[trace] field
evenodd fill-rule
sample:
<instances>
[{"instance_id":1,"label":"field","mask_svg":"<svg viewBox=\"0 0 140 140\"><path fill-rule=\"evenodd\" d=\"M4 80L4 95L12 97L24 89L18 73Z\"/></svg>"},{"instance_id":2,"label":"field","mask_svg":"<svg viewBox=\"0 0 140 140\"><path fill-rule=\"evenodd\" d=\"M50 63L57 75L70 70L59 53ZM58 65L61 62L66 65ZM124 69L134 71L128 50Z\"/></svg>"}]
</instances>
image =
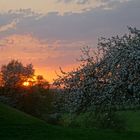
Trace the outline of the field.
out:
<instances>
[{"instance_id":1,"label":"field","mask_svg":"<svg viewBox=\"0 0 140 140\"><path fill-rule=\"evenodd\" d=\"M128 132L115 132L108 130L87 129L76 128L76 129L71 128L67 128L56 126L49 125L42 121L33 117L28 115L9 107L2 104L0 104L0 140L95 140L139 140L140 138L140 112L135 112L129 111L125 112L121 112L121 114L127 118L127 123L129 130Z\"/></svg>"}]
</instances>

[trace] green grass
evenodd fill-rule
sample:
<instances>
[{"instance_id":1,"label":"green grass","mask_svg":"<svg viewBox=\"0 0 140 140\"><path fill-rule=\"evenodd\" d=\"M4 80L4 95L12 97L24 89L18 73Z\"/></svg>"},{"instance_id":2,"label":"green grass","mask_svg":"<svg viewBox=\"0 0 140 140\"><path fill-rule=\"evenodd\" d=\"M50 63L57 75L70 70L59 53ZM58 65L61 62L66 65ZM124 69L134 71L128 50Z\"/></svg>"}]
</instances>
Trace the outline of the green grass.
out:
<instances>
[{"instance_id":1,"label":"green grass","mask_svg":"<svg viewBox=\"0 0 140 140\"><path fill-rule=\"evenodd\" d=\"M128 123L131 131L127 132L125 132L119 133L107 130L86 129L78 128L80 129L67 128L49 125L42 121L33 117L16 110L2 104L0 104L0 140L139 140L140 138L140 127L138 123L140 124L140 112L134 112L136 113L129 112L128 111L126 115L124 112L122 114L127 116L129 119L128 118ZM130 117L128 117L129 114ZM134 121L135 123L132 122Z\"/></svg>"},{"instance_id":2,"label":"green grass","mask_svg":"<svg viewBox=\"0 0 140 140\"><path fill-rule=\"evenodd\" d=\"M119 113L121 114L120 115L124 118L125 118L126 122L126 124L128 131L140 132L140 111L123 111Z\"/></svg>"}]
</instances>

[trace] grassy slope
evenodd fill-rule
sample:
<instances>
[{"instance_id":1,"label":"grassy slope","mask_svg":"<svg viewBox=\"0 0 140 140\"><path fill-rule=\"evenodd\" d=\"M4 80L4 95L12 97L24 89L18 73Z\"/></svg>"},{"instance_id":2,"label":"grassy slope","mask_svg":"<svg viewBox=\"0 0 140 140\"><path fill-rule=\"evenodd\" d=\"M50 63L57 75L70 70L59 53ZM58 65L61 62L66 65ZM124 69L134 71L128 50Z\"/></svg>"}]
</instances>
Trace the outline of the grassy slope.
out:
<instances>
[{"instance_id":1,"label":"grassy slope","mask_svg":"<svg viewBox=\"0 0 140 140\"><path fill-rule=\"evenodd\" d=\"M136 126L135 130L138 132L134 132L116 133L111 131L107 131L91 129L79 129L65 128L54 126L49 125L44 122L40 120L25 114L21 112L1 104L0 105L0 140L139 140L140 138L140 126ZM136 118L137 117L136 121L140 121L139 117L140 113L136 114ZM133 115L132 120L130 118L129 122L131 123L135 119ZM134 125L130 125L130 129L133 129ZM127 115L131 114L129 111Z\"/></svg>"},{"instance_id":2,"label":"grassy slope","mask_svg":"<svg viewBox=\"0 0 140 140\"><path fill-rule=\"evenodd\" d=\"M129 131L138 132L140 132L140 111L123 111L119 114L122 116L126 119L126 125Z\"/></svg>"}]
</instances>

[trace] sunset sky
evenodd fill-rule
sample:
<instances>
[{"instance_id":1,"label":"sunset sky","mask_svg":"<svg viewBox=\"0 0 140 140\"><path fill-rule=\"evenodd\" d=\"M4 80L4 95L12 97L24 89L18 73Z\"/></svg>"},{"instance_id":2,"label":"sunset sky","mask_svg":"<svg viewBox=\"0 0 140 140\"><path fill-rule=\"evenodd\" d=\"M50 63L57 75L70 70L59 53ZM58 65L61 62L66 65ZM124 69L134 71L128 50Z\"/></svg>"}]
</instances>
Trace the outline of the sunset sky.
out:
<instances>
[{"instance_id":1,"label":"sunset sky","mask_svg":"<svg viewBox=\"0 0 140 140\"><path fill-rule=\"evenodd\" d=\"M80 55L80 48L86 46L97 47L97 39L102 36L107 37L118 34L120 35L127 32L127 26L138 27L136 28L140 29L140 0L0 0L0 65L8 63L12 59L17 59L21 61L25 64L32 63L36 70L37 74L41 74L51 82L53 78L56 78L55 71L59 72L59 67L61 67L66 71L76 66L77 63L76 60Z\"/></svg>"}]
</instances>

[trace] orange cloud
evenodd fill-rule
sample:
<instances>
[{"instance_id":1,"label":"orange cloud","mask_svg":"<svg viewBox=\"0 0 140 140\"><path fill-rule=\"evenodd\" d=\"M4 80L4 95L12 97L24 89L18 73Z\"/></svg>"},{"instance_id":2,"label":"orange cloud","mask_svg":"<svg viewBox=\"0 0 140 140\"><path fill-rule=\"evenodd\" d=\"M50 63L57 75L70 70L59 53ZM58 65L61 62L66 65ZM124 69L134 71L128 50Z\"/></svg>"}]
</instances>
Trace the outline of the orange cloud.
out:
<instances>
[{"instance_id":1,"label":"orange cloud","mask_svg":"<svg viewBox=\"0 0 140 140\"><path fill-rule=\"evenodd\" d=\"M69 71L75 64L76 63L72 64L70 63L72 59L75 60L73 57L71 58L72 55L76 54L76 50L74 53L71 49L71 51L64 52L64 50L60 51L59 48L60 42L58 41L51 42L51 44L49 44L45 41L42 41L34 37L30 34L26 34L28 35L14 35L4 38L1 40L0 41L2 44L2 46L0 48L0 54L1 58L0 61L0 65L8 63L11 59L17 59L23 63L26 64L32 63L33 64L36 71L36 74L40 74L44 76L47 80L51 82L57 77L55 72L56 70L59 74L59 66L62 66L64 70L65 71Z\"/></svg>"}]
</instances>

